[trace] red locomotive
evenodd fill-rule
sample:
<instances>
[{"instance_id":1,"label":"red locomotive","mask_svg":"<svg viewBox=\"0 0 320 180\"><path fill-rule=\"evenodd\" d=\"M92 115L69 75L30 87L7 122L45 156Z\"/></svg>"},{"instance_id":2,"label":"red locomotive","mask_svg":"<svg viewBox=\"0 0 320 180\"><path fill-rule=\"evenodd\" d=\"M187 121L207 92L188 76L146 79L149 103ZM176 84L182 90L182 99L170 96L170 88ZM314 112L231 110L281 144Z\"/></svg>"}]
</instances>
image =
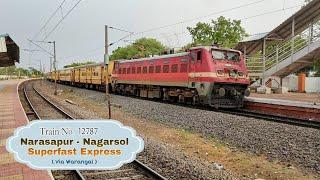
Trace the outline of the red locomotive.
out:
<instances>
[{"instance_id":1,"label":"red locomotive","mask_svg":"<svg viewBox=\"0 0 320 180\"><path fill-rule=\"evenodd\" d=\"M243 102L244 96L249 96L250 92L248 89L249 81L248 72L241 52L234 50L207 46L205 47L196 47L191 49L187 52L133 60L117 61L114 62L114 68L111 77L112 81L111 85L112 91L116 93L132 95L149 98L155 98L172 101L177 101L183 103L189 102L193 104L202 104L217 108L238 108L243 106Z\"/></svg>"}]
</instances>

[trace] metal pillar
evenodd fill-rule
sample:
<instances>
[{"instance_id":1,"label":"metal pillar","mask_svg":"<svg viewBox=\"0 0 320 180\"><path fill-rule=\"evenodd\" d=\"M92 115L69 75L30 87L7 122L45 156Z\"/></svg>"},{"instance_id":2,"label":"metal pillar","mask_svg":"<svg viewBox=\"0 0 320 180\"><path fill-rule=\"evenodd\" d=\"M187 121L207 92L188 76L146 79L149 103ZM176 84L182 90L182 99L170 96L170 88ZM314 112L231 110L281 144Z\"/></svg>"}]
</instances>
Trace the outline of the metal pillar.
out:
<instances>
[{"instance_id":1,"label":"metal pillar","mask_svg":"<svg viewBox=\"0 0 320 180\"><path fill-rule=\"evenodd\" d=\"M263 49L262 47L263 53L263 69L262 82L262 86L265 86L265 80L266 76L265 78L266 64L266 51L265 53L266 49L266 40L264 37L263 42Z\"/></svg>"},{"instance_id":2,"label":"metal pillar","mask_svg":"<svg viewBox=\"0 0 320 180\"><path fill-rule=\"evenodd\" d=\"M311 21L309 25L309 35L308 33L309 36L308 41L308 45L310 45L312 43L313 39L313 21Z\"/></svg>"},{"instance_id":3,"label":"metal pillar","mask_svg":"<svg viewBox=\"0 0 320 180\"><path fill-rule=\"evenodd\" d=\"M276 71L278 71L279 57L279 47L277 43L276 48Z\"/></svg>"},{"instance_id":4,"label":"metal pillar","mask_svg":"<svg viewBox=\"0 0 320 180\"><path fill-rule=\"evenodd\" d=\"M291 37L291 60L293 60L294 48L294 41L295 37L294 39L295 33L295 20L293 16L292 22Z\"/></svg>"},{"instance_id":5,"label":"metal pillar","mask_svg":"<svg viewBox=\"0 0 320 180\"><path fill-rule=\"evenodd\" d=\"M244 56L245 64L247 60L246 57L246 45L244 45Z\"/></svg>"},{"instance_id":6,"label":"metal pillar","mask_svg":"<svg viewBox=\"0 0 320 180\"><path fill-rule=\"evenodd\" d=\"M108 117L110 120L112 116L111 115L111 106L109 90L108 76L109 72L108 71L109 58L108 47L109 49L108 34L108 27L106 24L105 29L105 54L104 58L105 68L105 74L106 80L105 78L106 92L106 98L108 110Z\"/></svg>"},{"instance_id":7,"label":"metal pillar","mask_svg":"<svg viewBox=\"0 0 320 180\"><path fill-rule=\"evenodd\" d=\"M57 75L56 60L56 46L55 41L53 41L54 51L54 59L53 63L55 75L55 80L54 91L54 95L57 95Z\"/></svg>"},{"instance_id":8,"label":"metal pillar","mask_svg":"<svg viewBox=\"0 0 320 180\"><path fill-rule=\"evenodd\" d=\"M50 73L52 73L52 57L50 57Z\"/></svg>"}]
</instances>

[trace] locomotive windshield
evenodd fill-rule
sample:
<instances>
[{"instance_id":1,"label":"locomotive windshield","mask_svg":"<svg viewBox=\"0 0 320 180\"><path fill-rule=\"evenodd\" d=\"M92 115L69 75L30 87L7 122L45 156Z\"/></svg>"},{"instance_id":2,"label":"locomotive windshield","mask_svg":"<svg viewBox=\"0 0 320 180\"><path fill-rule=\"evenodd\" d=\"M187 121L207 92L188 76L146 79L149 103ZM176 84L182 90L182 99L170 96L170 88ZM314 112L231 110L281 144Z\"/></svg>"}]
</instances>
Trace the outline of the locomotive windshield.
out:
<instances>
[{"instance_id":1,"label":"locomotive windshield","mask_svg":"<svg viewBox=\"0 0 320 180\"><path fill-rule=\"evenodd\" d=\"M212 55L213 59L218 60L225 60L234 61L238 61L240 60L240 56L239 53L231 51L215 50L214 48L212 51Z\"/></svg>"}]
</instances>

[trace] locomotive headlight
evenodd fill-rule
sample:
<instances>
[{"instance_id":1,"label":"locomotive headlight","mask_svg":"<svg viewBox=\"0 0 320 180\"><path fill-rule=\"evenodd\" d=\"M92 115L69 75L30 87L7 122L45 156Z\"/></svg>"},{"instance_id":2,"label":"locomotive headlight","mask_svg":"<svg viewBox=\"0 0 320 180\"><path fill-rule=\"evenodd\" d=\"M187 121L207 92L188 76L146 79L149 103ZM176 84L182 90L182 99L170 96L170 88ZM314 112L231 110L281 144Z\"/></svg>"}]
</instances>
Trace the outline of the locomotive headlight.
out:
<instances>
[{"instance_id":1,"label":"locomotive headlight","mask_svg":"<svg viewBox=\"0 0 320 180\"><path fill-rule=\"evenodd\" d=\"M224 71L222 70L217 70L217 74L220 76L223 76L224 75Z\"/></svg>"},{"instance_id":2,"label":"locomotive headlight","mask_svg":"<svg viewBox=\"0 0 320 180\"><path fill-rule=\"evenodd\" d=\"M237 94L237 90L234 88L233 87L230 91L230 93L232 96L236 96Z\"/></svg>"},{"instance_id":3,"label":"locomotive headlight","mask_svg":"<svg viewBox=\"0 0 320 180\"><path fill-rule=\"evenodd\" d=\"M238 76L241 77L245 76L244 75L244 73L242 72L238 72Z\"/></svg>"},{"instance_id":4,"label":"locomotive headlight","mask_svg":"<svg viewBox=\"0 0 320 180\"><path fill-rule=\"evenodd\" d=\"M236 77L237 75L237 74L236 70L231 70L229 74L231 78L232 77Z\"/></svg>"},{"instance_id":5,"label":"locomotive headlight","mask_svg":"<svg viewBox=\"0 0 320 180\"><path fill-rule=\"evenodd\" d=\"M226 93L224 88L219 88L218 93L220 97L226 96L225 95Z\"/></svg>"}]
</instances>

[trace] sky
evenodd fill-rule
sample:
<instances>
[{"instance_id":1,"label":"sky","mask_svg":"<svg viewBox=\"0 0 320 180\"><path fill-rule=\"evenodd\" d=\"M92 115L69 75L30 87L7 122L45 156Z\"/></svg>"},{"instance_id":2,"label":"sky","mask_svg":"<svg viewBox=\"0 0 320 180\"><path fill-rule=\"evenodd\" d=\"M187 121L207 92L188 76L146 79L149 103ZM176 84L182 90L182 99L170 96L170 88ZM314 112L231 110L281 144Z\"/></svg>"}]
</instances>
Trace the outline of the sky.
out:
<instances>
[{"instance_id":1,"label":"sky","mask_svg":"<svg viewBox=\"0 0 320 180\"><path fill-rule=\"evenodd\" d=\"M221 16L233 19L240 19L244 28L248 34L254 34L267 32L273 29L297 11L304 4L304 0L191 0L81 0L79 4L67 15L68 11L80 0L0 0L0 34L8 33L13 40L17 43L20 48L20 63L16 66L23 67L35 67L39 69L40 60L46 70L49 70L50 62L50 55L42 51L36 46L29 42L28 39L36 41L56 41L58 69L73 62L81 62L88 61L103 62L104 46L104 26L108 25L128 32L111 29L109 31L109 43L115 42L125 36L130 35L125 39L111 46L109 50L110 54L115 49L129 44L136 39L143 37L149 37L156 38L168 47L180 47L192 41L186 27L193 26L198 22L208 22ZM49 52L53 52L53 48L52 44L40 42L35 42ZM65 17L58 26L56 26L63 17ZM61 8L57 7L64 2Z\"/></svg>"}]
</instances>

